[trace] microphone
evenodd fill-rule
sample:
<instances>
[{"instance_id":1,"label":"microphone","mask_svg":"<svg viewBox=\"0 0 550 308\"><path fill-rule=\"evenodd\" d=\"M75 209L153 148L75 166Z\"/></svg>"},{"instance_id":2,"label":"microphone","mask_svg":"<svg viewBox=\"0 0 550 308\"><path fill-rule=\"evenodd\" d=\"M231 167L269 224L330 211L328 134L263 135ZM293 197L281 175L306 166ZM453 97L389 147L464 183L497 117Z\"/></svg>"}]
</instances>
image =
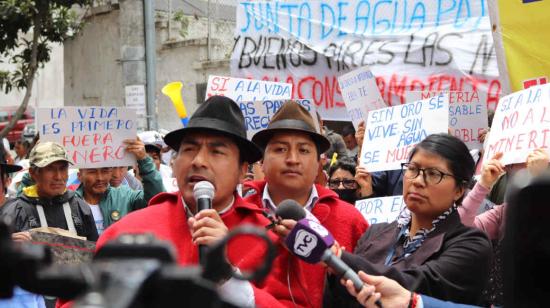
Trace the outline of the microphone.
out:
<instances>
[{"instance_id":1,"label":"microphone","mask_svg":"<svg viewBox=\"0 0 550 308\"><path fill-rule=\"evenodd\" d=\"M306 262L314 264L319 262L323 262L335 272L338 278L342 278L351 280L356 291L359 292L364 284L357 274L344 262L340 258L333 254L330 248L335 242L334 238L326 228L317 222L305 218L298 221L296 225L291 231L285 240L285 244L292 254ZM382 307L380 300L376 302L377 307Z\"/></svg>"},{"instance_id":2,"label":"microphone","mask_svg":"<svg viewBox=\"0 0 550 308\"><path fill-rule=\"evenodd\" d=\"M208 209L212 209L212 199L214 198L215 190L213 184L207 181L200 181L194 185L193 191L193 195L196 202L197 212ZM203 263L208 247L204 245L199 245L199 259L201 264Z\"/></svg>"},{"instance_id":3,"label":"microphone","mask_svg":"<svg viewBox=\"0 0 550 308\"><path fill-rule=\"evenodd\" d=\"M290 199L286 199L281 202L276 208L275 215L283 219L290 219L298 221L306 217L306 213L304 209L294 200Z\"/></svg>"},{"instance_id":4,"label":"microphone","mask_svg":"<svg viewBox=\"0 0 550 308\"><path fill-rule=\"evenodd\" d=\"M287 199L279 203L275 212L276 216L282 219L290 219L298 221L304 218L315 221L315 222L319 223L319 220L309 211L305 209L296 201L292 199Z\"/></svg>"}]
</instances>

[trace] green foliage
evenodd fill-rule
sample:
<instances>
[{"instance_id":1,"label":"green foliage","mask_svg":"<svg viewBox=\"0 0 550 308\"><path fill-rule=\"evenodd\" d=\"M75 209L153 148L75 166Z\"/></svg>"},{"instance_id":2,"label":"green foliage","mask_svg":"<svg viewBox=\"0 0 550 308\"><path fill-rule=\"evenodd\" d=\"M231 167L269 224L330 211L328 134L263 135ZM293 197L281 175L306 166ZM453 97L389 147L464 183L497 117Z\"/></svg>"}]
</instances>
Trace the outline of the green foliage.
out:
<instances>
[{"instance_id":1,"label":"green foliage","mask_svg":"<svg viewBox=\"0 0 550 308\"><path fill-rule=\"evenodd\" d=\"M29 80L32 81L37 68L42 66L50 60L50 54L51 50L48 44L52 42L61 43L66 39L76 34L83 25L72 8L74 6L87 7L93 0L0 0L0 56L8 63L14 64L16 69L9 71L0 71L0 89L7 93L16 88L21 90L28 87ZM33 47L34 43L33 36L35 29L39 29L36 41L36 62L33 66Z\"/></svg>"},{"instance_id":2,"label":"green foliage","mask_svg":"<svg viewBox=\"0 0 550 308\"><path fill-rule=\"evenodd\" d=\"M184 14L183 10L179 10L173 13L173 20L180 23L180 30L179 32L183 39L184 38L188 35L189 20L189 17Z\"/></svg>"}]
</instances>

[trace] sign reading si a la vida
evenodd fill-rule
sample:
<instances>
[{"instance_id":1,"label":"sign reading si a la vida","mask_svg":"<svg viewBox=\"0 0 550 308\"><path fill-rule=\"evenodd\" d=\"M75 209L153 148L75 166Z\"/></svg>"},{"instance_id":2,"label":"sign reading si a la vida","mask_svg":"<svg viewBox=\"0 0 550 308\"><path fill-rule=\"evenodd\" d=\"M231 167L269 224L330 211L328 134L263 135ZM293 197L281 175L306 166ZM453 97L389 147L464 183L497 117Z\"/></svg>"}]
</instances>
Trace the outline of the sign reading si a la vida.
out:
<instances>
[{"instance_id":1,"label":"sign reading si a la vida","mask_svg":"<svg viewBox=\"0 0 550 308\"><path fill-rule=\"evenodd\" d=\"M415 145L431 134L448 132L448 95L442 94L431 98L407 104L370 111L367 118L363 144L360 156L360 165L366 167L370 172L401 169L401 162L406 162L410 152Z\"/></svg>"},{"instance_id":2,"label":"sign reading si a la vida","mask_svg":"<svg viewBox=\"0 0 550 308\"><path fill-rule=\"evenodd\" d=\"M550 155L550 84L539 86L535 86L506 96L501 99L495 113L491 129L485 149L484 161L491 159L497 153L504 153L501 162L506 165L517 163L524 163L529 153L538 148L544 148Z\"/></svg>"},{"instance_id":3,"label":"sign reading si a la vida","mask_svg":"<svg viewBox=\"0 0 550 308\"><path fill-rule=\"evenodd\" d=\"M247 102L239 102L238 104L243 114L247 133L247 138L251 139L254 134L264 129L266 129L272 117L288 100L263 100L265 101ZM305 108L311 115L314 121L316 131L320 133L319 126L319 120L316 111L316 107L311 99L303 99L299 100L293 100Z\"/></svg>"},{"instance_id":4,"label":"sign reading si a la vida","mask_svg":"<svg viewBox=\"0 0 550 308\"><path fill-rule=\"evenodd\" d=\"M210 75L208 80L206 98L216 95L226 96L237 102L261 101L266 100L279 100L290 99L292 94L292 85L287 83L274 82L248 79L219 76Z\"/></svg>"},{"instance_id":5,"label":"sign reading si a la vida","mask_svg":"<svg viewBox=\"0 0 550 308\"><path fill-rule=\"evenodd\" d=\"M37 108L37 131L39 132L41 141L51 141L59 143L67 149L69 156L77 168L94 168L120 166L130 166L135 164L135 155L127 154L123 140L128 139L135 139L137 135L136 128L136 114L134 109L119 107L74 107L52 108Z\"/></svg>"}]
</instances>

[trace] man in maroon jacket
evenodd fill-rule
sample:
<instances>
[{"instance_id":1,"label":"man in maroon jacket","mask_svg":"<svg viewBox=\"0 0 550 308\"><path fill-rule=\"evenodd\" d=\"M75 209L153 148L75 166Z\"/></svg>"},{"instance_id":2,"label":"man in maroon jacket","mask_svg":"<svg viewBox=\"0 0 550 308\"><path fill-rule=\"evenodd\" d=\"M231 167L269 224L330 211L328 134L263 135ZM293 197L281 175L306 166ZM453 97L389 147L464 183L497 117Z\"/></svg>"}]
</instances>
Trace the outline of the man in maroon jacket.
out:
<instances>
[{"instance_id":1,"label":"man in maroon jacket","mask_svg":"<svg viewBox=\"0 0 550 308\"><path fill-rule=\"evenodd\" d=\"M331 232L340 245L352 251L357 241L367 228L368 224L359 211L352 205L340 200L335 192L314 183L317 174L320 154L326 151L330 145L329 141L317 131L313 119L307 110L294 101L288 101L275 113L266 129L259 132L253 136L252 141L265 150L263 160L262 169L265 175L265 181L258 181L247 184L257 192L245 199L273 213L280 202L286 199L292 199L296 201L309 211ZM312 307L321 307L324 282L325 268L320 265L313 265L291 258L291 262L284 270L295 275L297 282L302 288L290 288L294 296L304 294Z\"/></svg>"},{"instance_id":2,"label":"man in maroon jacket","mask_svg":"<svg viewBox=\"0 0 550 308\"><path fill-rule=\"evenodd\" d=\"M203 103L192 116L187 127L171 132L164 137L165 143L178 152L173 169L179 188L178 193L162 193L154 197L147 208L133 212L106 229L98 241L98 247L124 233L152 233L160 239L170 241L176 248L178 263L184 266L197 264L199 260L198 245L210 245L225 236L229 229L245 223L250 223L260 227L265 227L271 222L262 215L262 209L241 199L236 192L236 187L245 175L249 164L261 159L261 150L247 139L243 116L237 104L229 98L218 96L213 96ZM261 289L264 285L253 284L231 278L217 287L222 298L240 307L285 307L304 306L305 298L295 297L291 298L286 286L286 277L282 276L280 267L286 265L286 261L276 257L272 272L263 283L274 287L276 292L270 293ZM257 249L257 242L248 240L238 240L236 245L230 245L228 255L238 257L238 265L248 265L257 264L262 249ZM194 185L200 181L210 181L215 188L215 195L212 202L213 209L198 211L193 195ZM277 236L271 234L273 239L278 240Z\"/></svg>"}]
</instances>

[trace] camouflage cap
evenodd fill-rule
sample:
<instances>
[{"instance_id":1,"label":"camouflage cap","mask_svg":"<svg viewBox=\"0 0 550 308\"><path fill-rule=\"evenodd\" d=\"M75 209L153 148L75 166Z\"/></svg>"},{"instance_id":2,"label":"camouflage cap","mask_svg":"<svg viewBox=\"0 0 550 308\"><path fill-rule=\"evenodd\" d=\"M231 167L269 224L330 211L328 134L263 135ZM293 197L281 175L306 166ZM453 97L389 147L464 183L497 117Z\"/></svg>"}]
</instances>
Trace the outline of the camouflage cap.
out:
<instances>
[{"instance_id":1,"label":"camouflage cap","mask_svg":"<svg viewBox=\"0 0 550 308\"><path fill-rule=\"evenodd\" d=\"M54 162L61 161L66 161L71 164L73 164L69 158L67 152L65 148L59 144L54 142L40 142L32 149L29 155L29 162L31 166L42 168Z\"/></svg>"}]
</instances>

